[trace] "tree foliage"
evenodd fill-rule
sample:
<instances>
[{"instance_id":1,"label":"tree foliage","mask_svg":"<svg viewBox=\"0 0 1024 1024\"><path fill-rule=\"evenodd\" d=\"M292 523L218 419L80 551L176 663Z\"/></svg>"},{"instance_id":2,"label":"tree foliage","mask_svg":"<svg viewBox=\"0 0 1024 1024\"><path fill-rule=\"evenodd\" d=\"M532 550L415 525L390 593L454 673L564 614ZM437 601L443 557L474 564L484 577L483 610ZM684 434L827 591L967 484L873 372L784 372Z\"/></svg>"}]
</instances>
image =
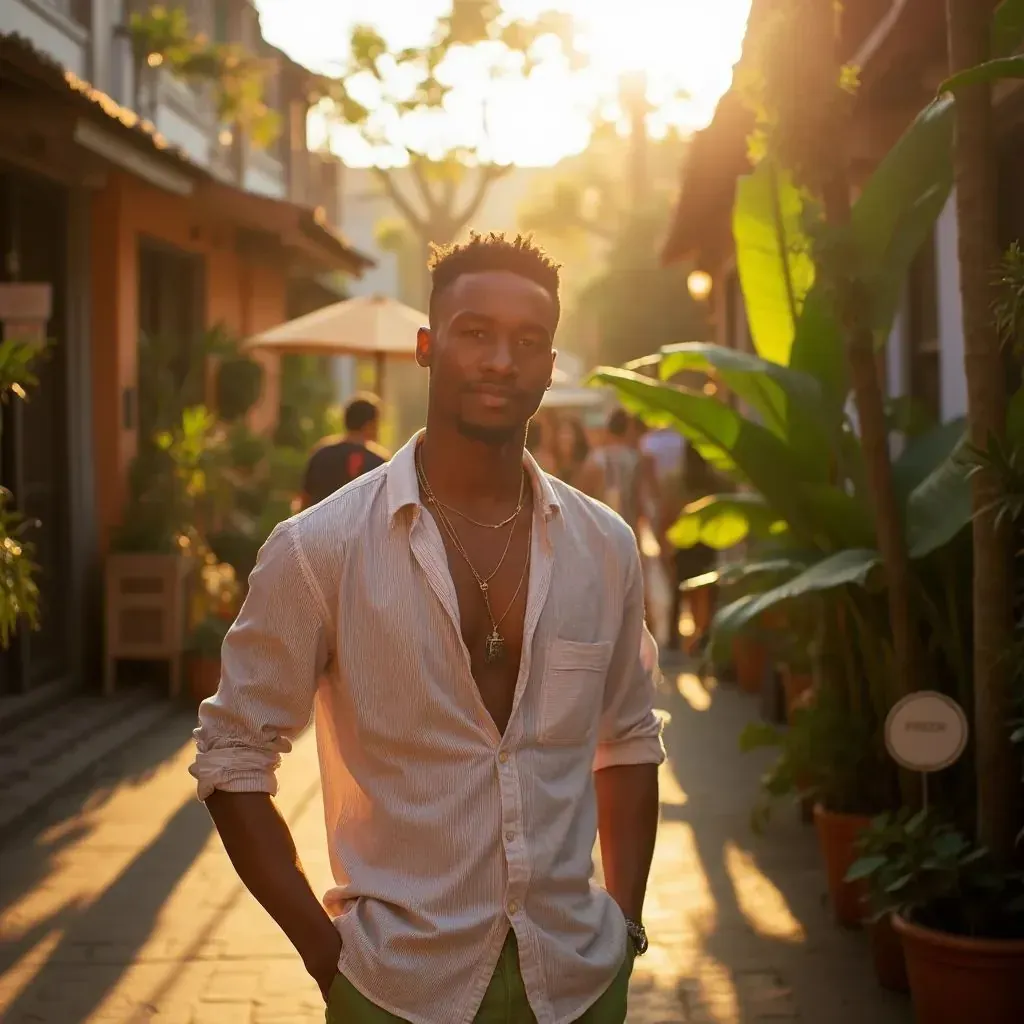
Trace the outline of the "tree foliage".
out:
<instances>
[{"instance_id":1,"label":"tree foliage","mask_svg":"<svg viewBox=\"0 0 1024 1024\"><path fill-rule=\"evenodd\" d=\"M526 79L536 66L547 44L555 42L574 64L580 60L572 45L571 20L568 15L549 11L530 21L510 19L492 0L454 0L450 14L438 19L430 39L422 46L395 50L373 26L360 25L353 28L342 75L336 79L320 78L318 97L337 123L355 131L377 156L398 151L398 166L407 166L412 188L401 187L394 169L375 165L372 169L381 187L420 244L451 242L473 221L492 185L512 169L497 160L490 141L486 94L481 97L480 133L474 142L455 138L450 105L454 99L466 99L469 86L457 85L452 67L468 61L490 82ZM409 142L409 129L429 124L430 147Z\"/></svg>"},{"instance_id":2,"label":"tree foliage","mask_svg":"<svg viewBox=\"0 0 1024 1024\"><path fill-rule=\"evenodd\" d=\"M266 105L264 98L267 78L272 69L272 63L254 55L238 43L217 43L192 28L187 12L181 7L158 4L133 10L129 15L127 28L132 44L135 73L135 106L142 106L142 91L147 75L155 75L161 67L186 82L208 84L212 87L219 123L241 128L253 144L264 147L273 143L280 131L280 114Z\"/></svg>"}]
</instances>

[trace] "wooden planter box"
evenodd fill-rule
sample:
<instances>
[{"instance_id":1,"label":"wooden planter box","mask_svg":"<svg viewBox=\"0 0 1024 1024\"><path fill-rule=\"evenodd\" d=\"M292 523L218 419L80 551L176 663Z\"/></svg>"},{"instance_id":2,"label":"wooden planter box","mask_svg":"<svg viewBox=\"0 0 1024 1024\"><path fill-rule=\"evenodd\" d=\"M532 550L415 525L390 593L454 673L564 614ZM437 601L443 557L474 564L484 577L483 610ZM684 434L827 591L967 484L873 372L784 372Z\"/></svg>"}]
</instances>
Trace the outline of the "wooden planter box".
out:
<instances>
[{"instance_id":1,"label":"wooden planter box","mask_svg":"<svg viewBox=\"0 0 1024 1024\"><path fill-rule=\"evenodd\" d=\"M181 691L182 660L187 618L187 597L193 564L191 559L177 555L119 553L108 556L105 575L106 640L104 682L104 693L109 694L114 691L116 663L121 659L167 661L170 667L170 697L177 698Z\"/></svg>"}]
</instances>

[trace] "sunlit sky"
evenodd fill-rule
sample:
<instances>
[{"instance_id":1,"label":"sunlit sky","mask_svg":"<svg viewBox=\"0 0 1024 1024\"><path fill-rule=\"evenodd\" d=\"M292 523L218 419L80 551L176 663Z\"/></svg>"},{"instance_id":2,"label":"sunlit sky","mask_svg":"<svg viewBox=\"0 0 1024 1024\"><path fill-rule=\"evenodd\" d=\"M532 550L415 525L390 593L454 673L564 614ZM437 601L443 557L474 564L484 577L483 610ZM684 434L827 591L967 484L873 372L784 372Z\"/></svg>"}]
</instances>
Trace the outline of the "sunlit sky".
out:
<instances>
[{"instance_id":1,"label":"sunlit sky","mask_svg":"<svg viewBox=\"0 0 1024 1024\"><path fill-rule=\"evenodd\" d=\"M446 71L455 88L443 124L404 122L400 139L421 150L432 148L439 153L455 143L479 147L483 158L527 166L548 166L586 146L591 115L596 106L614 113L622 73L643 68L648 73L648 99L655 109L650 119L651 134L658 135L669 123L697 130L710 120L717 100L730 84L733 63L738 59L751 0L506 0L503 6L510 15L528 17L545 8L567 10L577 19L579 47L589 56L589 66L584 72L570 72L561 56L553 53L527 80L488 82L481 70L483 60L465 54ZM348 33L355 23L373 24L396 49L423 44L439 16L450 9L450 0L257 0L266 37L302 64L327 73L339 73L347 48ZM396 162L396 151L373 151L353 130L331 128L331 145L352 165Z\"/></svg>"}]
</instances>

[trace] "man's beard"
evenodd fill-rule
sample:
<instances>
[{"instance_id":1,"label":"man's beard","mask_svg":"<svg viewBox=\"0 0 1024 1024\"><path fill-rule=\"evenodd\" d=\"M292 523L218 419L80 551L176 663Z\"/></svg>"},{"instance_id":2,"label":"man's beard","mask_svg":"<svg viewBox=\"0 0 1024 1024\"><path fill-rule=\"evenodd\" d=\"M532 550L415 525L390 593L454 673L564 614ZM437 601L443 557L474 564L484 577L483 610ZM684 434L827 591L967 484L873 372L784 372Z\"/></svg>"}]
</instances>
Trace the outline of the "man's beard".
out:
<instances>
[{"instance_id":1,"label":"man's beard","mask_svg":"<svg viewBox=\"0 0 1024 1024\"><path fill-rule=\"evenodd\" d=\"M457 423L457 428L460 434L467 439L495 447L502 447L516 440L525 438L525 425L492 426L484 426L471 423L460 417Z\"/></svg>"}]
</instances>

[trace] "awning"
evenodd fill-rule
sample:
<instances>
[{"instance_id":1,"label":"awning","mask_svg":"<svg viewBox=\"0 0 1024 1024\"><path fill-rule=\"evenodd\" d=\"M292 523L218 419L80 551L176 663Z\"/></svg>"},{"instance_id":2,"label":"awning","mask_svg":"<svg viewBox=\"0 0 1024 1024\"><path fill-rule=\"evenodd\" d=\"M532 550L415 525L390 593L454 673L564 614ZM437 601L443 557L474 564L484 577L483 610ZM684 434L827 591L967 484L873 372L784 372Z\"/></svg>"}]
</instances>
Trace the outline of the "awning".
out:
<instances>
[{"instance_id":1,"label":"awning","mask_svg":"<svg viewBox=\"0 0 1024 1024\"><path fill-rule=\"evenodd\" d=\"M322 211L286 201L260 195L223 181L167 140L153 123L113 99L42 52L21 35L0 33L0 91L4 91L4 80L46 95L65 106L70 113L80 115L73 129L74 141L98 156L135 174L143 170L143 166L133 167L131 157L165 169L165 188L183 195L196 195L214 204L217 213L254 230L267 225L289 246L301 250L319 266L341 269L358 276L376 262L354 248L327 223ZM159 176L145 175L149 181L161 187Z\"/></svg>"}]
</instances>

